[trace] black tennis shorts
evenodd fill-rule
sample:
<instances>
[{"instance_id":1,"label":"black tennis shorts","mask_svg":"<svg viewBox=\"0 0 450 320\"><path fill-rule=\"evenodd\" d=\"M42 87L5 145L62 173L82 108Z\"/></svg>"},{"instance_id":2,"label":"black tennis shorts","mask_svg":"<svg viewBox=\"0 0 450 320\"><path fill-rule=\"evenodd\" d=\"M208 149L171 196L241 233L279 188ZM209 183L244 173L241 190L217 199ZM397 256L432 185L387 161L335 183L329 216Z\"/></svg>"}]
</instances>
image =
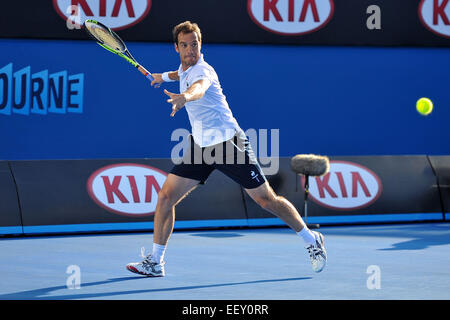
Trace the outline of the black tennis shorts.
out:
<instances>
[{"instance_id":1,"label":"black tennis shorts","mask_svg":"<svg viewBox=\"0 0 450 320\"><path fill-rule=\"evenodd\" d=\"M264 183L266 179L256 158L249 142L244 132L240 130L236 132L234 137L222 143L206 147L201 147L195 143L191 134L189 137L189 147L184 150L183 157L180 164L176 164L170 172L178 176L200 181L203 185L211 173L216 169L220 171L246 189L252 189L258 187Z\"/></svg>"}]
</instances>

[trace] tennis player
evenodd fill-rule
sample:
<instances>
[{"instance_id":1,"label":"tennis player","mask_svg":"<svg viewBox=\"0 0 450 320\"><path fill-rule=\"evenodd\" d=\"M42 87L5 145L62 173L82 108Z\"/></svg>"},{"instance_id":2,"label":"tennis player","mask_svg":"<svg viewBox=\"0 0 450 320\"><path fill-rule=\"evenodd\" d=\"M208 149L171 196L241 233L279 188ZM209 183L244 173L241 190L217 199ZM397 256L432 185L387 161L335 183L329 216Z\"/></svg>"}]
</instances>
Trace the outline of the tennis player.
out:
<instances>
[{"instance_id":1,"label":"tennis player","mask_svg":"<svg viewBox=\"0 0 450 320\"><path fill-rule=\"evenodd\" d=\"M288 200L276 194L270 186L259 165L246 135L239 126L229 107L214 69L205 60L201 52L202 38L201 32L197 24L187 21L174 26L173 35L175 49L179 55L181 63L177 71L165 72L161 74L153 73L152 86L160 86L163 82L180 81L180 93L174 93L164 90L172 107L171 117L185 106L192 128L190 139L190 147L183 157L183 161L173 167L159 193L154 219L153 249L151 254L145 255L144 250L140 253L144 259L142 262L131 263L126 266L129 271L151 277L160 277L165 275L165 264L164 257L168 241L173 231L175 216L175 206L199 184L203 184L214 169L219 170L242 186L251 198L263 208L281 219L303 239L311 261L313 270L318 273L324 268L327 259L323 234L309 230L296 209ZM215 162L205 161L205 155L213 155Z\"/></svg>"}]
</instances>

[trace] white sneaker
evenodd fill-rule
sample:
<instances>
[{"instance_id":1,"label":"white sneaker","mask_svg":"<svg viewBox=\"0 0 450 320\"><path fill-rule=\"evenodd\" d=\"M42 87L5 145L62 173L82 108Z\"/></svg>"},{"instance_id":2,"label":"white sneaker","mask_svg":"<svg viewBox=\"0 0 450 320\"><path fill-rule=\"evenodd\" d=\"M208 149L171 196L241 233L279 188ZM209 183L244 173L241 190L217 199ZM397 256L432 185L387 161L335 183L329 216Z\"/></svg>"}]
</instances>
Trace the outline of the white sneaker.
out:
<instances>
[{"instance_id":1,"label":"white sneaker","mask_svg":"<svg viewBox=\"0 0 450 320\"><path fill-rule=\"evenodd\" d=\"M152 260L151 254L145 255L145 248L141 248L141 257L145 259L141 262L130 263L126 265L126 269L131 272L143 275L150 277L161 277L165 276L165 272L164 267L165 262L160 263L160 264Z\"/></svg>"},{"instance_id":2,"label":"white sneaker","mask_svg":"<svg viewBox=\"0 0 450 320\"><path fill-rule=\"evenodd\" d=\"M325 266L327 261L327 255L324 244L324 238L322 234L320 232L312 231L315 235L316 237L316 241L314 245L310 245L306 247L309 253L311 262L312 264L313 271L317 272L321 272Z\"/></svg>"}]
</instances>

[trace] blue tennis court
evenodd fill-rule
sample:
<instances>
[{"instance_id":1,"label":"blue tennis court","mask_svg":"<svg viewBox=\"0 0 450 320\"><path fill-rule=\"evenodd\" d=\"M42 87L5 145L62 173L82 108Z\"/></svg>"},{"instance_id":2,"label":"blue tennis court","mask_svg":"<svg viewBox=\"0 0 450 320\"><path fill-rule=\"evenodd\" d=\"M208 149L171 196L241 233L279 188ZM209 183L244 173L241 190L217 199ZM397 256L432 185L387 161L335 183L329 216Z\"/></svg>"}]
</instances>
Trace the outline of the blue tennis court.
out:
<instances>
[{"instance_id":1,"label":"blue tennis court","mask_svg":"<svg viewBox=\"0 0 450 320\"><path fill-rule=\"evenodd\" d=\"M1 279L0 300L51 299L56 300L272 300L342 299L346 300L389 299L445 300L450 298L449 268L450 262L450 223L419 223L415 224L401 224L354 226L323 226L320 230L325 236L325 242L328 255L328 264L324 271L317 274L313 272L303 242L290 229L282 228L177 231L171 237L166 255L166 278L147 278L130 273L124 268L127 263L140 260L140 248L145 245L151 250L152 234L137 233L5 238L0 240L0 275ZM78 282L73 280L77 276Z\"/></svg>"},{"instance_id":2,"label":"blue tennis court","mask_svg":"<svg viewBox=\"0 0 450 320\"><path fill-rule=\"evenodd\" d=\"M66 308L68 314L79 310L92 317L92 309L106 312L137 310L140 317L158 316L162 309L165 319L190 319L237 315L246 320L259 311L238 309L247 302L261 312L265 303L288 302L299 319L308 310L323 318L323 311L363 317L358 308L327 308L323 303L364 301L371 303L415 300L412 308L397 308L405 319L405 310L417 311L416 301L450 301L450 89L450 0L393 1L329 0L166 1L24 0L0 1L0 104L0 306L10 305L14 315L30 311L38 315L37 305L45 305L42 315L58 314L52 303L112 303L115 308ZM310 254L316 269L323 267L322 237L304 228L304 223L318 223L325 240L327 266L320 274L313 271ZM277 317L274 310L255 319L286 319L284 304ZM392 309L366 306L361 309L373 316L376 311L391 315ZM228 312L228 303L236 300L238 312ZM120 300L133 305L119 309ZM145 307L135 308L133 301L140 301ZM152 278L137 274L161 275L165 277ZM442 308L428 307L426 313Z\"/></svg>"}]
</instances>

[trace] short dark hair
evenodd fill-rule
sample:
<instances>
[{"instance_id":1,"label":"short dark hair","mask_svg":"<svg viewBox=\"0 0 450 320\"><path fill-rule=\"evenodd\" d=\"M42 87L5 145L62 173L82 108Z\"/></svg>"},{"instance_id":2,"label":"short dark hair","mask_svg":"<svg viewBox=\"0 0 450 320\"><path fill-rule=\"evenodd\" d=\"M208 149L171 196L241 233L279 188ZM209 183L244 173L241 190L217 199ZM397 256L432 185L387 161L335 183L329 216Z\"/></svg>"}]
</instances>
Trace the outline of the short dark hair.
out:
<instances>
[{"instance_id":1,"label":"short dark hair","mask_svg":"<svg viewBox=\"0 0 450 320\"><path fill-rule=\"evenodd\" d=\"M200 43L202 39L202 37L201 32L199 26L195 23L189 22L191 21L186 21L179 24L174 27L172 32L173 34L173 38L174 42L178 44L178 35L181 33L189 33L193 32L197 33Z\"/></svg>"}]
</instances>

